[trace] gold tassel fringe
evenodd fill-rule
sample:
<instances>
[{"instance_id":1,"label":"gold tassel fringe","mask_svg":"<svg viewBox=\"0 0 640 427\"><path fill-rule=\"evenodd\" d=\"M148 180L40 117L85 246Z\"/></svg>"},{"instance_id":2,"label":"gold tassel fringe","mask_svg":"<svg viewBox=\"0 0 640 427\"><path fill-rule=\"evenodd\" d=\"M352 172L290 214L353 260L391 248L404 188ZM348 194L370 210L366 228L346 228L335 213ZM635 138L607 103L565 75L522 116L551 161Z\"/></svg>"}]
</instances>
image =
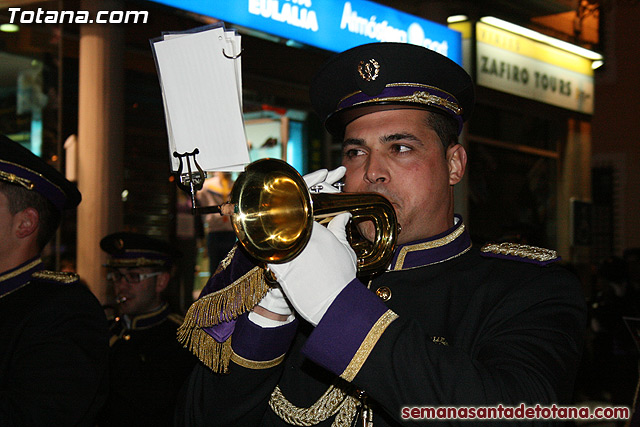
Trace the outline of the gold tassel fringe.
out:
<instances>
[{"instance_id":1,"label":"gold tassel fringe","mask_svg":"<svg viewBox=\"0 0 640 427\"><path fill-rule=\"evenodd\" d=\"M269 288L264 276L265 269L256 267L227 287L203 297L192 304L186 314L184 323L178 328L177 339L207 366L216 372L226 372L231 354L231 338L220 344L202 329L214 326L224 321L229 321L250 310L265 296Z\"/></svg>"},{"instance_id":2,"label":"gold tassel fringe","mask_svg":"<svg viewBox=\"0 0 640 427\"><path fill-rule=\"evenodd\" d=\"M231 341L231 337L220 344L202 329L194 329L186 346L199 360L213 371L217 373L224 373L228 372L228 368L232 353Z\"/></svg>"}]
</instances>

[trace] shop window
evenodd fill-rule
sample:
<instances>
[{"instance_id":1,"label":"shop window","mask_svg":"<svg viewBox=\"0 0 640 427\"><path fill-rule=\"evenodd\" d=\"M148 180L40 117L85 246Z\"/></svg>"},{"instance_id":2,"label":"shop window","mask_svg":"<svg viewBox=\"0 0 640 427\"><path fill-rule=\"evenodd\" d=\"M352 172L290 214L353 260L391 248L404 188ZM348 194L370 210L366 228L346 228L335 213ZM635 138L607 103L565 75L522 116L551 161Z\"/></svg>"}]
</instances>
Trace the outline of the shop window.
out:
<instances>
[{"instance_id":1,"label":"shop window","mask_svg":"<svg viewBox=\"0 0 640 427\"><path fill-rule=\"evenodd\" d=\"M557 151L557 142L562 134L563 127L558 125L557 122L545 118L532 115L528 109L521 111L501 110L497 108L484 105L475 109L470 124L470 131L473 135L530 147L547 150Z\"/></svg>"},{"instance_id":2,"label":"shop window","mask_svg":"<svg viewBox=\"0 0 640 427\"><path fill-rule=\"evenodd\" d=\"M306 156L304 122L307 113L293 110L278 109L273 107L263 106L263 110L244 114L246 135L248 141L251 161L269 157L286 161L302 174L306 172L305 160Z\"/></svg>"},{"instance_id":3,"label":"shop window","mask_svg":"<svg viewBox=\"0 0 640 427\"><path fill-rule=\"evenodd\" d=\"M70 133L61 132L60 115L64 105L59 80L60 64L59 60L61 35L58 26L49 24L18 25L12 32L0 31L0 132L44 159L50 165L63 171L65 166L63 146L64 140ZM66 214L59 229L59 239L54 239L44 248L43 259L48 269L59 269L64 263L72 271L75 267L75 243L76 239L75 218L75 211ZM40 7L47 9L51 2L31 3L36 8ZM19 0L15 5L21 5Z\"/></svg>"},{"instance_id":4,"label":"shop window","mask_svg":"<svg viewBox=\"0 0 640 427\"><path fill-rule=\"evenodd\" d=\"M3 65L0 71L0 131L15 141L21 143L37 155L42 155L43 132L43 111L49 102L50 96L45 93L44 80L44 65L42 61L29 57L0 52L0 61Z\"/></svg>"},{"instance_id":5,"label":"shop window","mask_svg":"<svg viewBox=\"0 0 640 427\"><path fill-rule=\"evenodd\" d=\"M469 155L468 174L468 222L474 239L479 245L488 241L508 241L553 248L557 246L557 181L559 152L558 148L567 132L563 119L540 115L523 105L518 109L508 110L486 105L478 106L474 111L467 138Z\"/></svg>"},{"instance_id":6,"label":"shop window","mask_svg":"<svg viewBox=\"0 0 640 427\"><path fill-rule=\"evenodd\" d=\"M480 245L489 241L496 242L507 241L546 247L554 247L556 230L556 174L557 163L556 159L481 143L471 143L469 149L469 223L472 236L475 242Z\"/></svg>"}]
</instances>

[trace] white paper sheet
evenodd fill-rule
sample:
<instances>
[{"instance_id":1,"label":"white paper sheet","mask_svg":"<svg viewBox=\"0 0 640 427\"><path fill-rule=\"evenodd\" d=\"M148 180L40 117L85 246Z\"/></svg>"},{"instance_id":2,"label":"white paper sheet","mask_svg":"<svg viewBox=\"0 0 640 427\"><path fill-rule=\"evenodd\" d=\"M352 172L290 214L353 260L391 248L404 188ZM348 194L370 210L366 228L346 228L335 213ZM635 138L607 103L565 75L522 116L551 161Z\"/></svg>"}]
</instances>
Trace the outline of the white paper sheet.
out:
<instances>
[{"instance_id":1,"label":"white paper sheet","mask_svg":"<svg viewBox=\"0 0 640 427\"><path fill-rule=\"evenodd\" d=\"M163 96L172 170L177 171L179 167L179 160L173 156L173 152L188 153L199 150L196 160L204 171L242 171L245 164L250 162L242 114L242 95L240 54L241 50L240 37L233 31L226 31L223 26L195 32L169 33L152 43L154 51Z\"/></svg>"}]
</instances>

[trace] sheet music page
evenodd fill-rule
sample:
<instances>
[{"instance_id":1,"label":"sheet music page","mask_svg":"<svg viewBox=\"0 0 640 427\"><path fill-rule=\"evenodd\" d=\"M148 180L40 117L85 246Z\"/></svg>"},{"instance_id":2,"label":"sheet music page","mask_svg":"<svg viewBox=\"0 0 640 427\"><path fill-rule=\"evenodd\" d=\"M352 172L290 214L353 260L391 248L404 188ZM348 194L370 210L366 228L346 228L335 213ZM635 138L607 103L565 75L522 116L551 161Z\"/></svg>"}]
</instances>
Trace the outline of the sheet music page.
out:
<instances>
[{"instance_id":1,"label":"sheet music page","mask_svg":"<svg viewBox=\"0 0 640 427\"><path fill-rule=\"evenodd\" d=\"M199 32L165 34L163 39L153 43L163 95L169 138L170 154L173 172L178 170L179 162L172 152L187 153L198 147L197 163L205 170L241 171L250 160L246 140L241 106L242 92L239 62L240 40L234 31L225 31L223 26Z\"/></svg>"},{"instance_id":2,"label":"sheet music page","mask_svg":"<svg viewBox=\"0 0 640 427\"><path fill-rule=\"evenodd\" d=\"M236 58L235 62L236 82L237 80L238 95L241 108L242 108L242 86L241 63L241 36L234 31L225 31L225 37L229 48L228 52L232 52L233 56L229 53L227 54Z\"/></svg>"}]
</instances>

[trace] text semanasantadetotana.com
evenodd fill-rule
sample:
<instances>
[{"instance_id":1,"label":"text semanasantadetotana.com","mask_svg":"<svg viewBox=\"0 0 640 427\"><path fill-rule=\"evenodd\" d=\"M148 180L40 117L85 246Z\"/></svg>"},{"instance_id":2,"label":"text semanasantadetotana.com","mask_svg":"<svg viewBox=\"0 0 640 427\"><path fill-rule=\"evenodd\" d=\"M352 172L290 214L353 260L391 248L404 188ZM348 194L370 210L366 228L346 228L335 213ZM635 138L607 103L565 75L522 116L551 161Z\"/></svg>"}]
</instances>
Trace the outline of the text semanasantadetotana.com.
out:
<instances>
[{"instance_id":1,"label":"text semanasantadetotana.com","mask_svg":"<svg viewBox=\"0 0 640 427\"><path fill-rule=\"evenodd\" d=\"M478 420L483 419L567 419L628 419L630 415L629 407L582 407L560 406L555 405L547 406L540 405L528 406L523 403L514 407L501 405L486 407L448 407L406 406L401 409L401 419L474 419Z\"/></svg>"}]
</instances>

